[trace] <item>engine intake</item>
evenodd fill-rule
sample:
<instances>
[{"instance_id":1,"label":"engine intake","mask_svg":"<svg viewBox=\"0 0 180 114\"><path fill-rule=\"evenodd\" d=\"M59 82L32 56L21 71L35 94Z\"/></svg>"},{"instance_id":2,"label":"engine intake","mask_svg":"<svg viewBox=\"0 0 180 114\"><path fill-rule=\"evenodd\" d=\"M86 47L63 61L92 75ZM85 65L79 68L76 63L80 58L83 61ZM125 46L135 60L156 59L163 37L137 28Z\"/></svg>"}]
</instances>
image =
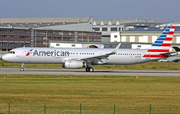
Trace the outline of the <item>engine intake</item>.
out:
<instances>
[{"instance_id":1,"label":"engine intake","mask_svg":"<svg viewBox=\"0 0 180 114\"><path fill-rule=\"evenodd\" d=\"M86 62L85 61L71 60L67 60L69 61L64 61L66 62L62 64L62 67L65 68L69 68L73 69L74 67L74 69L78 68L82 68L86 67Z\"/></svg>"}]
</instances>

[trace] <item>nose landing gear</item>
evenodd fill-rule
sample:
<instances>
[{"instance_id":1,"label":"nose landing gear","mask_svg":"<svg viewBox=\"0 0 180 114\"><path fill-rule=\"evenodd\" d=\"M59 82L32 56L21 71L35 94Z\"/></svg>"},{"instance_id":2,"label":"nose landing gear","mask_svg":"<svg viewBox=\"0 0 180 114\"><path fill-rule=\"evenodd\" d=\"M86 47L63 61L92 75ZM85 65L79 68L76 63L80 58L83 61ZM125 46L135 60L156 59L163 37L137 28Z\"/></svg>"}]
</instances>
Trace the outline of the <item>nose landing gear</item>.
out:
<instances>
[{"instance_id":1,"label":"nose landing gear","mask_svg":"<svg viewBox=\"0 0 180 114\"><path fill-rule=\"evenodd\" d=\"M24 63L22 63L20 70L20 71L24 71Z\"/></svg>"}]
</instances>

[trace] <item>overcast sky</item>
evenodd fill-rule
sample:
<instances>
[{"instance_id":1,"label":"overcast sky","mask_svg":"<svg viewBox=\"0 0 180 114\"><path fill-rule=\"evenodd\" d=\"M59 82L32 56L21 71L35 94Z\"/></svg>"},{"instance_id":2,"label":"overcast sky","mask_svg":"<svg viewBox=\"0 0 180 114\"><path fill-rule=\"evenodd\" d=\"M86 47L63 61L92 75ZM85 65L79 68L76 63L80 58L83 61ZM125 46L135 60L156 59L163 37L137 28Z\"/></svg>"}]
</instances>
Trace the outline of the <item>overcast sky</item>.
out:
<instances>
[{"instance_id":1,"label":"overcast sky","mask_svg":"<svg viewBox=\"0 0 180 114\"><path fill-rule=\"evenodd\" d=\"M0 0L0 17L3 18L23 18L44 17L78 17L93 16L94 19L146 19L150 19L157 20L158 16L158 11L159 13L159 19L160 21L169 22L175 22L180 21L180 0Z\"/></svg>"}]
</instances>

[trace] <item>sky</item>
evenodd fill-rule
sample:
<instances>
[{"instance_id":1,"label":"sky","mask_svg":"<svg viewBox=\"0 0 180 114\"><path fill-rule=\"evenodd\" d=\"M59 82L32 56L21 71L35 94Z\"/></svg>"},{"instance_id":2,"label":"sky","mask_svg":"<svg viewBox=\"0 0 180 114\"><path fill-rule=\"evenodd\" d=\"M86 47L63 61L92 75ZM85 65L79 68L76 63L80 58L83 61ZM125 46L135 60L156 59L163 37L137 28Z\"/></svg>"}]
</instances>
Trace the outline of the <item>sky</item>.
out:
<instances>
[{"instance_id":1,"label":"sky","mask_svg":"<svg viewBox=\"0 0 180 114\"><path fill-rule=\"evenodd\" d=\"M157 20L165 22L179 22L180 20L180 0L0 0L0 18L28 18L49 17L87 17L92 16L94 20L95 19L148 19Z\"/></svg>"}]
</instances>

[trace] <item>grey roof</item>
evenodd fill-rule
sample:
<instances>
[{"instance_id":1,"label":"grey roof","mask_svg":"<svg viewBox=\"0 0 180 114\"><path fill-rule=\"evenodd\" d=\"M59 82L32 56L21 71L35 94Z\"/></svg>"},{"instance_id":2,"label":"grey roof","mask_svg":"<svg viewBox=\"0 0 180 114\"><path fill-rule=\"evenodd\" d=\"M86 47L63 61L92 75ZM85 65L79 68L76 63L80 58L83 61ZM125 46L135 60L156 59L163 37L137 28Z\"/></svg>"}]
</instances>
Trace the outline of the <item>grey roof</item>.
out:
<instances>
[{"instance_id":1,"label":"grey roof","mask_svg":"<svg viewBox=\"0 0 180 114\"><path fill-rule=\"evenodd\" d=\"M180 24L180 22L175 22L172 24Z\"/></svg>"},{"instance_id":2,"label":"grey roof","mask_svg":"<svg viewBox=\"0 0 180 114\"><path fill-rule=\"evenodd\" d=\"M125 31L162 31L167 27L138 27L138 28L127 30ZM175 31L180 31L180 26L176 26Z\"/></svg>"},{"instance_id":3,"label":"grey roof","mask_svg":"<svg viewBox=\"0 0 180 114\"><path fill-rule=\"evenodd\" d=\"M63 25L64 23L0 23L0 27L8 27L12 26L14 28L15 27L19 28L17 27L22 28L34 28L43 27L52 26ZM67 24L74 24L72 23L65 23Z\"/></svg>"},{"instance_id":4,"label":"grey roof","mask_svg":"<svg viewBox=\"0 0 180 114\"><path fill-rule=\"evenodd\" d=\"M93 17L56 17L54 18L0 18L0 23L64 23L62 22L71 23L77 23L80 19L80 22L87 22Z\"/></svg>"},{"instance_id":5,"label":"grey roof","mask_svg":"<svg viewBox=\"0 0 180 114\"><path fill-rule=\"evenodd\" d=\"M13 26L11 27L26 28L36 28L41 27L54 26L66 24L83 23L88 23L91 19L93 17L56 17L54 18L0 18L0 27L9 27Z\"/></svg>"},{"instance_id":6,"label":"grey roof","mask_svg":"<svg viewBox=\"0 0 180 114\"><path fill-rule=\"evenodd\" d=\"M108 25L108 23L112 23L110 24L115 25L118 23L122 25L123 24L131 24L135 23L138 24L139 22L139 24L143 23L147 23L151 24L155 23L156 24L164 24L165 22L153 20L143 19L98 19L100 20L95 20L92 22L97 24L95 25L101 25L101 23L104 23L104 25Z\"/></svg>"}]
</instances>

